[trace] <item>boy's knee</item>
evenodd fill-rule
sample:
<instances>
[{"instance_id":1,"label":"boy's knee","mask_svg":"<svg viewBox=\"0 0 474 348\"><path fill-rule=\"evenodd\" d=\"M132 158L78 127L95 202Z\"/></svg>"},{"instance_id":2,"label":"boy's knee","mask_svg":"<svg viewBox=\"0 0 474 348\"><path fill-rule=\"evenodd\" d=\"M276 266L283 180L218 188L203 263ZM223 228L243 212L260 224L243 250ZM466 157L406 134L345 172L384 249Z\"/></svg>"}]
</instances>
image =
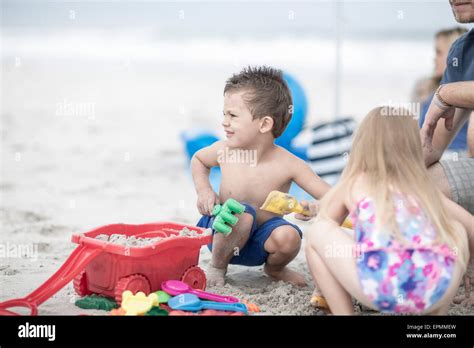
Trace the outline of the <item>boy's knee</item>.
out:
<instances>
[{"instance_id":1,"label":"boy's knee","mask_svg":"<svg viewBox=\"0 0 474 348\"><path fill-rule=\"evenodd\" d=\"M252 214L244 212L240 215L237 223L236 226L244 226L250 228L252 227L254 220L254 218Z\"/></svg>"},{"instance_id":2,"label":"boy's knee","mask_svg":"<svg viewBox=\"0 0 474 348\"><path fill-rule=\"evenodd\" d=\"M271 238L273 248L277 251L286 254L290 254L300 249L301 243L301 238L299 234L294 227L288 225L284 225L277 228L273 231L270 238Z\"/></svg>"}]
</instances>

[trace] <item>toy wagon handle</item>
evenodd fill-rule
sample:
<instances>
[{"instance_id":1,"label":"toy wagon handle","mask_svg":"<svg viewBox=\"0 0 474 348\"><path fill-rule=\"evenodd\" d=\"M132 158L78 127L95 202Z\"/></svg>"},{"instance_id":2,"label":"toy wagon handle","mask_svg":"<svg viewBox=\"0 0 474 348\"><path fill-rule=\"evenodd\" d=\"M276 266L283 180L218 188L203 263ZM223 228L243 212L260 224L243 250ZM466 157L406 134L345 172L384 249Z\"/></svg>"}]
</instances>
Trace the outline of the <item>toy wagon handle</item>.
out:
<instances>
[{"instance_id":1,"label":"toy wagon handle","mask_svg":"<svg viewBox=\"0 0 474 348\"><path fill-rule=\"evenodd\" d=\"M22 314L11 311L6 308L22 307L29 308L31 312L30 311L30 315L35 316L36 316L38 312L36 304L28 302L27 300L21 299L12 299L14 300L10 300L0 303L0 315L5 316L17 316L22 315Z\"/></svg>"},{"instance_id":2,"label":"toy wagon handle","mask_svg":"<svg viewBox=\"0 0 474 348\"><path fill-rule=\"evenodd\" d=\"M17 314L6 309L8 308L17 307L26 307L31 309L31 315L37 315L37 307L55 294L67 284L78 274L85 268L88 263L102 252L102 250L98 248L90 248L83 245L80 245L73 251L69 257L53 275L34 291L24 298L14 299L0 303L0 314L9 315L13 315Z\"/></svg>"}]
</instances>

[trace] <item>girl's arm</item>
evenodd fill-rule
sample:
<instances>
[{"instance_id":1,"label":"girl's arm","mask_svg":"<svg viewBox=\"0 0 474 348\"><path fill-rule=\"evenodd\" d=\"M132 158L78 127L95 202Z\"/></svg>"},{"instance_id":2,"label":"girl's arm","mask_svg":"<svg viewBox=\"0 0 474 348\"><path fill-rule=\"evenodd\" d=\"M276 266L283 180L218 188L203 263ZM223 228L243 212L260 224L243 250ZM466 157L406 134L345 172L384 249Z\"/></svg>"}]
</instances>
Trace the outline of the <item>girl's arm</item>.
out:
<instances>
[{"instance_id":1,"label":"girl's arm","mask_svg":"<svg viewBox=\"0 0 474 348\"><path fill-rule=\"evenodd\" d=\"M318 218L328 219L338 224L338 225L342 225L349 212L346 203L347 198L348 194L344 186L339 184L332 188L326 195L320 203L322 209L326 212L325 216L318 215Z\"/></svg>"}]
</instances>

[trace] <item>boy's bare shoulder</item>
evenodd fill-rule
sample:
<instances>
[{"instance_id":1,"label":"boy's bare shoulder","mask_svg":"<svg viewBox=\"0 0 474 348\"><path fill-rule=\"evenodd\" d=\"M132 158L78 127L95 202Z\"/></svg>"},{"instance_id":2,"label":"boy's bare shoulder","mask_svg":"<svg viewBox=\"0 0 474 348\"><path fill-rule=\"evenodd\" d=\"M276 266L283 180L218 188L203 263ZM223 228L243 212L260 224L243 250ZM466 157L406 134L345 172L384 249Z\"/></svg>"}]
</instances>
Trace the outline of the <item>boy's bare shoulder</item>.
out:
<instances>
[{"instance_id":1,"label":"boy's bare shoulder","mask_svg":"<svg viewBox=\"0 0 474 348\"><path fill-rule=\"evenodd\" d=\"M305 164L307 163L289 151L282 147L275 144L274 155L273 159L276 160L280 161L284 161L285 164L294 164L301 163Z\"/></svg>"},{"instance_id":2,"label":"boy's bare shoulder","mask_svg":"<svg viewBox=\"0 0 474 348\"><path fill-rule=\"evenodd\" d=\"M212 147L216 150L220 150L224 149L227 145L227 141L225 140L219 140L210 145Z\"/></svg>"},{"instance_id":3,"label":"boy's bare shoulder","mask_svg":"<svg viewBox=\"0 0 474 348\"><path fill-rule=\"evenodd\" d=\"M219 140L204 148L197 152L200 153L204 152L206 153L216 155L221 151L224 150L227 145L225 140Z\"/></svg>"},{"instance_id":4,"label":"boy's bare shoulder","mask_svg":"<svg viewBox=\"0 0 474 348\"><path fill-rule=\"evenodd\" d=\"M208 167L212 167L219 166L218 158L219 154L226 146L225 141L219 140L210 145L203 148L197 151L193 156L192 161L196 160L201 162Z\"/></svg>"}]
</instances>

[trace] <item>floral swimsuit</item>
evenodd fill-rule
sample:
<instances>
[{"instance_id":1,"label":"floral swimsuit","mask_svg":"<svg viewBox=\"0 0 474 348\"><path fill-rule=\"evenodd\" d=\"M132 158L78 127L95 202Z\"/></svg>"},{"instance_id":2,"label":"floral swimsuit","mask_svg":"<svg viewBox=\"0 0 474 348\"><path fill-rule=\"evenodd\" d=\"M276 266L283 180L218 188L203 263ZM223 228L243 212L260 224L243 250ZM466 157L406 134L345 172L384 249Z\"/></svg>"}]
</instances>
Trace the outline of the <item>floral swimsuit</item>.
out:
<instances>
[{"instance_id":1,"label":"floral swimsuit","mask_svg":"<svg viewBox=\"0 0 474 348\"><path fill-rule=\"evenodd\" d=\"M397 195L399 204L395 204L396 214L396 221L402 234L410 245L402 244L387 234L375 230L375 206L369 196L359 201L351 215L355 232L357 248L361 253L357 259L358 274L363 292L380 311L395 313L419 313L429 308L439 300L446 292L450 284L455 261L455 255L447 245L442 245L435 242L436 233L434 228L427 217L417 204L410 203L405 196Z\"/></svg>"}]
</instances>

